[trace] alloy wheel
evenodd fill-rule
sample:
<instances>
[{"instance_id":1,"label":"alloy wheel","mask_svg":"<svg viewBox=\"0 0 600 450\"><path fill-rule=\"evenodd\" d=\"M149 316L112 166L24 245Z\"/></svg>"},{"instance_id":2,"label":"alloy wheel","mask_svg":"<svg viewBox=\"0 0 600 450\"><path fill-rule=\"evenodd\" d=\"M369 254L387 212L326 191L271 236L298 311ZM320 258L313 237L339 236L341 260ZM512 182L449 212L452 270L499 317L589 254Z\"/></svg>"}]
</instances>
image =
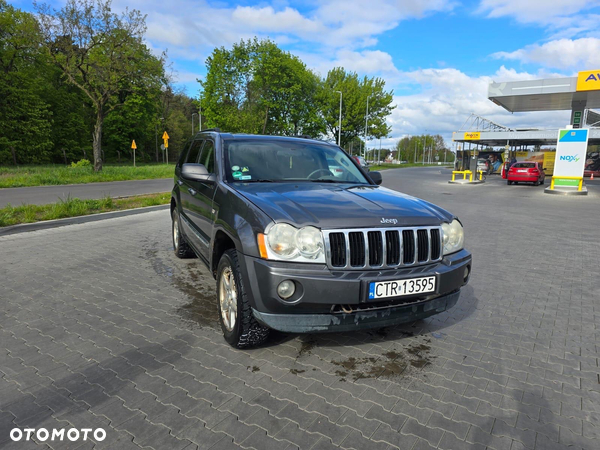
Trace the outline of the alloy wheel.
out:
<instances>
[{"instance_id":1,"label":"alloy wheel","mask_svg":"<svg viewBox=\"0 0 600 450\"><path fill-rule=\"evenodd\" d=\"M225 327L228 331L232 331L236 323L237 315L237 290L233 273L230 267L226 267L223 271L221 275L219 290L219 298L222 320Z\"/></svg>"}]
</instances>

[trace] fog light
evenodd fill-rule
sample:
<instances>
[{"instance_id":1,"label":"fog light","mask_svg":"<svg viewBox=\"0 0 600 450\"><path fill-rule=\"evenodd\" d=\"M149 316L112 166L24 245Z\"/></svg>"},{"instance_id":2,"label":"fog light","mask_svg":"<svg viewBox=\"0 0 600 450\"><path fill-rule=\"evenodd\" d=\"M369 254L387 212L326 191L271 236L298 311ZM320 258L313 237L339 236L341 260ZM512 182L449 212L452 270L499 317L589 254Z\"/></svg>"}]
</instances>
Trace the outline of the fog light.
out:
<instances>
[{"instance_id":1,"label":"fog light","mask_svg":"<svg viewBox=\"0 0 600 450\"><path fill-rule=\"evenodd\" d=\"M293 281L289 280L284 280L278 285L277 290L278 295L284 300L290 298L294 294L296 289L295 284Z\"/></svg>"},{"instance_id":2,"label":"fog light","mask_svg":"<svg viewBox=\"0 0 600 450\"><path fill-rule=\"evenodd\" d=\"M470 267L468 266L466 266L464 270L464 281L466 282L468 279L470 272Z\"/></svg>"}]
</instances>

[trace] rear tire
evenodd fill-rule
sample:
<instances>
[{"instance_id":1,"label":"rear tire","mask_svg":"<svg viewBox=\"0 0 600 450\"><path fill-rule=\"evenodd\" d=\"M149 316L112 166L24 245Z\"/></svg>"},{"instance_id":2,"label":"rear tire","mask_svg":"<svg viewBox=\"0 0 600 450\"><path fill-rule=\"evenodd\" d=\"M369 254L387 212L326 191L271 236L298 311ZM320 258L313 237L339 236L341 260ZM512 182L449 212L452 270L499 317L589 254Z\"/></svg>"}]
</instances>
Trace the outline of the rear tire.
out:
<instances>
[{"instance_id":1,"label":"rear tire","mask_svg":"<svg viewBox=\"0 0 600 450\"><path fill-rule=\"evenodd\" d=\"M196 257L196 254L186 241L182 233L180 217L179 212L176 207L172 214L172 236L174 252L177 257L183 259Z\"/></svg>"},{"instance_id":2,"label":"rear tire","mask_svg":"<svg viewBox=\"0 0 600 450\"><path fill-rule=\"evenodd\" d=\"M256 321L252 313L251 307L248 301L239 266L238 256L235 249L231 249L224 252L219 262L217 270L217 305L219 316L219 320L225 340L234 347L242 349L251 347L261 344L267 339L270 330Z\"/></svg>"},{"instance_id":3,"label":"rear tire","mask_svg":"<svg viewBox=\"0 0 600 450\"><path fill-rule=\"evenodd\" d=\"M512 181L508 180L507 181L507 185L511 185L514 183Z\"/></svg>"}]
</instances>

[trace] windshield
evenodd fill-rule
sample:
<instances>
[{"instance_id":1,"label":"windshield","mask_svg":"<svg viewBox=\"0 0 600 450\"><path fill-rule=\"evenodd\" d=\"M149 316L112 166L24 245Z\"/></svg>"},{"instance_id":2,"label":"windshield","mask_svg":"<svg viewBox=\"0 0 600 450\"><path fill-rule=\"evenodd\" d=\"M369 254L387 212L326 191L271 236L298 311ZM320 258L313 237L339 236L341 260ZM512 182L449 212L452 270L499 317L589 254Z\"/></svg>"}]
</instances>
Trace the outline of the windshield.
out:
<instances>
[{"instance_id":1,"label":"windshield","mask_svg":"<svg viewBox=\"0 0 600 450\"><path fill-rule=\"evenodd\" d=\"M233 140L225 142L225 151L227 178L228 182L275 182L296 181L366 184L371 184L351 161L348 155L337 147L322 145L312 142L298 142L287 140L256 140Z\"/></svg>"}]
</instances>

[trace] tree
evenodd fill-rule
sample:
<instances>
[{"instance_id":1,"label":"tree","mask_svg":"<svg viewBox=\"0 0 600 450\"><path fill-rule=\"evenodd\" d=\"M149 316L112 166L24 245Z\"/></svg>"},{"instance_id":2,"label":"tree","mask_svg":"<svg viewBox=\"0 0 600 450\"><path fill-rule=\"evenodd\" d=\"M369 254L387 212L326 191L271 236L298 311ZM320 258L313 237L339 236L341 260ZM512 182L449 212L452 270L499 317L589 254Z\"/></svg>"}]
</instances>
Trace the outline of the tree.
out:
<instances>
[{"instance_id":1,"label":"tree","mask_svg":"<svg viewBox=\"0 0 600 450\"><path fill-rule=\"evenodd\" d=\"M296 57L278 48L276 44L268 40L255 39L233 44L232 50L217 47L207 59L207 77L201 83L204 92L202 98L202 111L209 127L218 127L231 132L261 133L291 135L309 133L315 135L326 131L314 100L319 86L319 79Z\"/></svg>"},{"instance_id":2,"label":"tree","mask_svg":"<svg viewBox=\"0 0 600 450\"><path fill-rule=\"evenodd\" d=\"M46 50L56 65L60 68L68 82L82 90L90 100L95 117L93 140L94 170L99 172L102 168L102 130L104 119L113 109L124 104L128 94L134 91L136 87L160 85L164 81L163 58L155 58L142 41L145 31L145 17L137 10L127 10L120 16L111 12L111 0L68 0L65 6L59 11L52 9L47 5L35 5L38 12Z\"/></svg>"},{"instance_id":3,"label":"tree","mask_svg":"<svg viewBox=\"0 0 600 450\"><path fill-rule=\"evenodd\" d=\"M40 36L36 20L31 14L16 9L4 1L0 0L0 100L0 161L11 161L15 164L24 163L40 163L49 161L52 144L50 137L50 114L47 105L40 96L41 87L38 76L39 67L42 63L38 45Z\"/></svg>"},{"instance_id":4,"label":"tree","mask_svg":"<svg viewBox=\"0 0 600 450\"><path fill-rule=\"evenodd\" d=\"M347 72L342 68L338 67L329 71L321 86L320 92L317 99L326 125L326 129L330 136L337 137L339 128L339 95L336 91L342 91L342 121L341 146L347 148L349 143L355 138L364 136L367 105L367 98L369 98L369 111L367 127L367 138L373 138L377 139L386 137L391 133L391 128L386 122L386 118L396 106L391 105L393 98L392 91L384 91L385 83L383 79L365 77L361 80L355 72Z\"/></svg>"},{"instance_id":5,"label":"tree","mask_svg":"<svg viewBox=\"0 0 600 450\"><path fill-rule=\"evenodd\" d=\"M440 135L430 135L426 135L403 137L397 144L395 149L399 151L397 159L418 163L423 161L430 162L444 161L445 154L449 158L443 137ZM438 159L434 159L437 155Z\"/></svg>"}]
</instances>

